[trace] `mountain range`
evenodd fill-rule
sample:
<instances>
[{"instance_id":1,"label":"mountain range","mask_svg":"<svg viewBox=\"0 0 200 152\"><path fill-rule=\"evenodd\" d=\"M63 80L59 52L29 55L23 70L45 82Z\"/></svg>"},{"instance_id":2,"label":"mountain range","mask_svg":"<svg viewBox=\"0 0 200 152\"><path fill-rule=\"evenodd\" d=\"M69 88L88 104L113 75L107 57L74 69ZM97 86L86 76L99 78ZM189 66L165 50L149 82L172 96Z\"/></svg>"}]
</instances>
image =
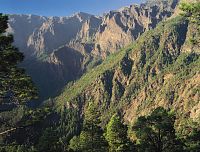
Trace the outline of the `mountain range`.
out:
<instances>
[{"instance_id":1,"label":"mountain range","mask_svg":"<svg viewBox=\"0 0 200 152\"><path fill-rule=\"evenodd\" d=\"M165 20L173 14L179 1L177 0L173 0L171 1L149 1L146 3L139 5L133 5L109 12L100 17L81 12L68 17L46 17L31 15L10 15L9 26L8 32L14 34L15 41L14 44L24 53L26 57L23 65L31 76L38 87L40 92L40 101L53 97L59 94L63 87L68 83L77 79L89 69L90 69L101 63L108 55L116 52L133 42L143 33L148 30L155 28L160 21Z\"/></svg>"},{"instance_id":2,"label":"mountain range","mask_svg":"<svg viewBox=\"0 0 200 152\"><path fill-rule=\"evenodd\" d=\"M47 17L32 15L9 15L9 26L7 33L14 34L14 44L25 56L25 60L19 66L24 67L26 71L33 79L39 91L39 102L33 101L29 103L38 103L36 107L22 104L0 112L0 142L2 146L0 150L8 152L13 151L36 151L41 152L46 151L50 152L79 151L121 151L146 151L168 152L175 151L197 152L200 144L199 134L200 122L200 69L199 30L199 20L193 21L180 8L180 3L185 0L150 0L139 5L135 4L105 13L102 17L80 12L68 17ZM193 6L185 3L185 10L189 6L189 16ZM158 144L165 150L152 150ZM199 0L187 0L187 2L199 2ZM199 5L193 4L199 10ZM197 18L200 16L197 11Z\"/></svg>"}]
</instances>

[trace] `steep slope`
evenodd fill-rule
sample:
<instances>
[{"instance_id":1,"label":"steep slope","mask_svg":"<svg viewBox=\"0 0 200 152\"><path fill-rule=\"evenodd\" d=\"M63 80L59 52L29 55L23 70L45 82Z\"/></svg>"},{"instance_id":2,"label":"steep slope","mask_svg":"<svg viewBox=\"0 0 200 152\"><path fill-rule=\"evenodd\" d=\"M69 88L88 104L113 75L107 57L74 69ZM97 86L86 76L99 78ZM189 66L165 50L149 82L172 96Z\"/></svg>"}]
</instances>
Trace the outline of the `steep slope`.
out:
<instances>
[{"instance_id":1,"label":"steep slope","mask_svg":"<svg viewBox=\"0 0 200 152\"><path fill-rule=\"evenodd\" d=\"M15 37L15 45L17 45L23 53L24 53L28 56L37 56L43 54L48 54L52 53L54 49L56 49L64 45L69 43L73 38L74 40L76 36L80 31L83 25L92 15L80 12L69 17L47 17L31 15L10 15L9 27L8 32L11 32ZM21 28L24 27L23 29Z\"/></svg>"},{"instance_id":2,"label":"steep slope","mask_svg":"<svg viewBox=\"0 0 200 152\"><path fill-rule=\"evenodd\" d=\"M147 114L160 105L170 109L178 115L177 121L178 125L182 119L191 119L195 121L199 120L200 116L199 106L200 96L199 92L200 86L200 67L199 48L194 49L188 42L189 37L196 32L190 24L180 17L177 17L172 20L160 23L156 29L148 31L143 35L130 47L108 57L103 63L87 73L71 86L67 88L60 96L56 98L59 109L65 107L77 109L83 114L87 107L88 103L92 102L96 103L97 108L101 113L102 127L106 124L110 116L115 112L119 110L123 111L125 121L130 124L134 122L138 116Z\"/></svg>"},{"instance_id":3,"label":"steep slope","mask_svg":"<svg viewBox=\"0 0 200 152\"><path fill-rule=\"evenodd\" d=\"M79 48L75 49L73 47L67 46L72 40L76 38L79 32L81 32L82 27L92 18L96 19L96 17L85 13L80 12L69 17L43 17L31 15L10 15L9 27L8 32L14 34L15 41L15 45L25 54L25 62L21 65L26 68L27 72L31 75L34 81L39 89L40 93L40 100L44 100L57 94L67 82L77 79L83 71L82 66L83 60L83 56ZM92 25L93 29L95 29L95 25Z\"/></svg>"},{"instance_id":4,"label":"steep slope","mask_svg":"<svg viewBox=\"0 0 200 152\"><path fill-rule=\"evenodd\" d=\"M149 29L155 28L156 25L161 21L171 16L179 1L180 0L163 0L165 1L158 0L154 1L150 0L145 3L140 5L133 5L126 7L120 9L115 11L111 11L102 17L98 17L85 13L81 12L73 15L69 17L45 17L30 15L10 15L10 31L14 32L16 44L27 55L35 55L48 54L52 53L54 49L58 49L60 47L64 45L68 45L71 43L84 43L89 44L93 43L95 46L93 49L93 54L106 57L106 55L116 51L121 48L125 46L136 39L140 34ZM21 40L25 43L22 44L17 41ZM22 27L26 27L22 31ZM88 52L87 48L85 52Z\"/></svg>"},{"instance_id":5,"label":"steep slope","mask_svg":"<svg viewBox=\"0 0 200 152\"><path fill-rule=\"evenodd\" d=\"M34 15L10 15L9 18L10 18L9 23L9 27L8 32L13 34L14 36L14 43L25 55L29 55L31 53L29 52L27 53L28 50L27 45L27 44L29 37L33 32L35 30L38 28L40 28L45 21L47 21L47 19L48 18Z\"/></svg>"},{"instance_id":6,"label":"steep slope","mask_svg":"<svg viewBox=\"0 0 200 152\"><path fill-rule=\"evenodd\" d=\"M30 15L28 16L19 16L15 15L10 17L10 31L14 31L15 43L26 56L26 60L23 65L27 70L28 72L33 78L40 91L41 100L44 100L57 94L65 84L78 78L87 70L97 65L110 54L115 52L134 41L145 31L156 27L156 26L160 21L164 20L172 15L178 3L178 0L159 1L148 1L147 3L139 5L132 5L128 7L122 8L119 10L109 12L102 17L98 17L84 13L78 13L70 17L51 17L49 18ZM67 56L72 55L72 60L74 61L63 61L66 60L71 60L68 56L65 60L63 56L64 53L66 57L67 52L71 52ZM21 27L28 27L26 28L22 30ZM79 54L80 58L75 55ZM59 66L55 61L59 63ZM33 24L32 22L37 22Z\"/></svg>"},{"instance_id":7,"label":"steep slope","mask_svg":"<svg viewBox=\"0 0 200 152\"><path fill-rule=\"evenodd\" d=\"M154 29L146 32L141 36L131 45L109 56L99 65L100 61L93 62L94 66L90 70L91 61L97 60L91 53L93 49L94 43L85 43L81 42L82 38L92 36L97 29L88 33L88 27L94 26L88 21L84 24L85 30L81 37L77 36L76 40L65 46L62 46L43 58L40 56L39 60L27 60L25 64L36 79L37 83L42 85L46 98L50 92L55 94L60 91L55 89L62 87L64 82L81 76L85 69L89 70L77 81L72 83L66 87L62 94L55 99L57 102L51 99L44 108L34 110L24 109L22 105L12 111L2 112L0 118L2 125L0 128L1 132L12 131L7 135L1 136L0 140L3 151L11 146L15 143L16 149L12 151L20 150L18 146L28 145L27 149L31 149L35 147L40 148L44 151L50 147L57 147L57 143L62 143L61 147L65 149L68 142L74 135L78 135L80 132L85 112L88 111L88 105L94 101L95 112L100 112L102 127L105 127L110 117L117 111L122 112L124 120L130 126L129 134L131 131L131 126L139 116L149 114L154 109L159 106L167 108L176 113L176 128L181 129L181 127L186 126L189 121L196 121L195 127L199 128L200 112L199 108L200 106L200 58L199 45L194 46L190 42L191 36L197 36L197 31L194 25L190 24L182 18L176 16L176 18L162 22ZM54 103L56 103L57 112L54 111ZM84 42L91 41L91 39L85 39ZM99 25L99 19L95 19ZM52 84L56 85L54 89ZM78 43L77 39L81 40ZM59 151L57 149L52 151Z\"/></svg>"},{"instance_id":8,"label":"steep slope","mask_svg":"<svg viewBox=\"0 0 200 152\"><path fill-rule=\"evenodd\" d=\"M158 1L154 1L149 0L145 4L137 5L133 5L126 7L122 8L119 10L115 11L111 11L107 14L104 17L101 25L96 35L96 48L94 49L94 53L104 57L108 54L112 53L129 44L138 38L138 36L142 34L145 31L156 27L156 26L160 21L164 20L172 15L179 1L179 0Z\"/></svg>"},{"instance_id":9,"label":"steep slope","mask_svg":"<svg viewBox=\"0 0 200 152\"><path fill-rule=\"evenodd\" d=\"M52 53L51 53L49 57L42 61L37 59L27 60L23 63L23 66L26 67L28 73L32 76L33 80L36 84L39 89L40 95L40 101L43 100L53 97L59 94L62 89L67 82L75 80L79 78L83 72L83 69L82 64L85 59L83 55L78 51L69 47L65 46L58 50L56 50Z\"/></svg>"},{"instance_id":10,"label":"steep slope","mask_svg":"<svg viewBox=\"0 0 200 152\"><path fill-rule=\"evenodd\" d=\"M75 39L76 35L80 32L81 28L86 21L91 17L91 15L84 13L78 13L70 17L53 17L48 19L48 21L44 22L42 26L38 29L34 31L32 35L30 35L27 46L33 49L39 55L44 53L48 54L53 52L53 50L59 48L59 47L69 43L71 40Z\"/></svg>"}]
</instances>

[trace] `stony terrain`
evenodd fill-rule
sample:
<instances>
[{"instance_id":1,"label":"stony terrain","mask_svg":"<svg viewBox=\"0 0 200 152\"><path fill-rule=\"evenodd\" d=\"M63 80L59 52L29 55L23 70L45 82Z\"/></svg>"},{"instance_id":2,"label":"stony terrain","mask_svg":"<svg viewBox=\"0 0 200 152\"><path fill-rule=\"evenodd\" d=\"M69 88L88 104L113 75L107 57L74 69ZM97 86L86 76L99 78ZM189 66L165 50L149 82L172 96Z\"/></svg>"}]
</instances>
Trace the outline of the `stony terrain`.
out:
<instances>
[{"instance_id":1,"label":"stony terrain","mask_svg":"<svg viewBox=\"0 0 200 152\"><path fill-rule=\"evenodd\" d=\"M161 23L153 30L151 30L142 35L133 45L115 54L108 57L103 63L87 73L70 87L66 89L56 100L60 108L66 107L80 109L82 114L86 110L89 103L94 102L101 113L102 125L106 124L112 114L118 110L124 111L124 119L128 124L132 124L140 115L146 115L158 106L162 106L170 109L177 114L177 124L180 125L183 119L186 124L188 123L185 119L199 122L200 116L199 106L200 96L199 92L200 84L200 66L199 49L189 44L189 37L197 32L194 29L194 25L189 23L182 18L178 17Z\"/></svg>"},{"instance_id":2,"label":"stony terrain","mask_svg":"<svg viewBox=\"0 0 200 152\"><path fill-rule=\"evenodd\" d=\"M81 12L68 17L43 17L32 15L10 15L10 27L8 31L14 33L15 41L15 45L25 54L26 58L24 65L31 76L39 88L41 93L41 99L43 100L55 95L58 94L61 89L65 84L78 78L87 70L97 65L110 54L115 52L135 41L144 31L157 27L156 26L160 21L164 20L172 15L177 5L178 0L172 0L168 2L150 1L144 4L128 6L115 11L111 11L103 16L99 17ZM22 29L21 27L27 27Z\"/></svg>"}]
</instances>

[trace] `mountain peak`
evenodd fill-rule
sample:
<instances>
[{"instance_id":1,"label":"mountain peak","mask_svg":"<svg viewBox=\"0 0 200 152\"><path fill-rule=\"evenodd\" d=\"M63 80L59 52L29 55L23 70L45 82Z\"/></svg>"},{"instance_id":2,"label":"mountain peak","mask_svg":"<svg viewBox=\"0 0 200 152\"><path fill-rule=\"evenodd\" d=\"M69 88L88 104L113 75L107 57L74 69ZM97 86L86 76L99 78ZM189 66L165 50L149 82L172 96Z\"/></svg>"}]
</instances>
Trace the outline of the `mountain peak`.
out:
<instances>
[{"instance_id":1,"label":"mountain peak","mask_svg":"<svg viewBox=\"0 0 200 152\"><path fill-rule=\"evenodd\" d=\"M164 3L169 4L173 3L177 3L181 0L147 0L146 3L146 4L151 6L155 5L159 5L163 3L166 4Z\"/></svg>"},{"instance_id":2,"label":"mountain peak","mask_svg":"<svg viewBox=\"0 0 200 152\"><path fill-rule=\"evenodd\" d=\"M92 15L93 17L93 15L83 12L78 12L74 14L70 17L75 17L79 18L80 22L81 21L84 20L82 21L89 19Z\"/></svg>"}]
</instances>

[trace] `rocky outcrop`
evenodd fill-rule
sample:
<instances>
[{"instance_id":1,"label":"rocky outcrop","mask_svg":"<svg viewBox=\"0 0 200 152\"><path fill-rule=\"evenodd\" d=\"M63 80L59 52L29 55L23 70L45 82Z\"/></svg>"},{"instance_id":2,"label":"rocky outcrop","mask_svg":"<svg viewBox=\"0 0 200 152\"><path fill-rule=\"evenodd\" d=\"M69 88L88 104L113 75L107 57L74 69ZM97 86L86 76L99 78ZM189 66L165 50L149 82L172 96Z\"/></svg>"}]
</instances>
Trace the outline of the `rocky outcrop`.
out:
<instances>
[{"instance_id":1,"label":"rocky outcrop","mask_svg":"<svg viewBox=\"0 0 200 152\"><path fill-rule=\"evenodd\" d=\"M10 27L8 31L14 33L15 44L26 56L24 65L28 72L29 71L36 83L41 88L42 92L46 92L50 96L55 93L47 91L52 87L45 88L47 87L36 80L40 79L45 79L46 74L42 73L44 70L47 74L49 69L54 78L51 84L61 82L62 86L72 80L74 80L86 71L87 71L87 66L92 64L97 65L100 63L92 63L106 58L110 54L114 53L129 44L135 41L141 34L150 29L155 28L158 23L172 15L177 5L178 0L169 0L169 2L163 1L149 1L145 4L128 6L115 11L111 11L103 16L99 17L80 12L69 17L43 17L31 15L11 15L9 23ZM34 72L41 71L40 74L31 74L32 66L39 66L34 68L34 69L39 68ZM68 76L69 73L74 73L74 76ZM77 52L82 59L76 57ZM52 69L59 72L53 73ZM70 57L66 55L75 55ZM39 69L42 67L46 70ZM63 66L59 66L61 62ZM41 64L45 64L44 68ZM49 68L45 68L47 64ZM51 77L48 81L52 81ZM53 88L58 91L59 85L57 89ZM42 74L44 77L39 76ZM64 57L66 57L65 62ZM74 67L76 68L69 68Z\"/></svg>"},{"instance_id":2,"label":"rocky outcrop","mask_svg":"<svg viewBox=\"0 0 200 152\"><path fill-rule=\"evenodd\" d=\"M9 19L10 17L9 24L8 32L13 34L14 36L14 43L20 50L21 51L27 55L34 53L35 52L30 52L30 51L27 46L28 46L28 40L31 34L36 30L41 27L44 22L48 20L46 19L48 18L34 15L11 15L10 14Z\"/></svg>"},{"instance_id":3,"label":"rocky outcrop","mask_svg":"<svg viewBox=\"0 0 200 152\"><path fill-rule=\"evenodd\" d=\"M77 79L81 75L82 71L83 56L84 50L88 50L89 45L83 45L83 43L78 43L74 44L73 42L78 36L82 29L87 23L91 29L88 33L90 35L95 29L95 24L89 22L90 17L92 21L96 19L96 17L85 13L80 12L69 17L43 17L31 15L12 15L10 16L8 32L14 34L15 41L15 45L25 54L25 62L21 65L26 68L27 72L31 75L34 81L39 89L40 93L40 100L44 100L49 97L55 96L62 88L67 82ZM87 34L87 29L85 29L85 34ZM85 36L84 33L83 31L83 36Z\"/></svg>"},{"instance_id":4,"label":"rocky outcrop","mask_svg":"<svg viewBox=\"0 0 200 152\"><path fill-rule=\"evenodd\" d=\"M9 31L14 32L15 39L15 43L20 49L23 52L27 55L39 56L43 54L50 54L56 49L65 45L69 45L74 46L82 44L91 45L92 43L93 47L92 50L85 48L84 52L90 52L94 55L102 57L106 57L108 54L112 53L129 44L135 40L140 35L145 31L156 27L157 23L171 16L174 12L179 1L180 0L170 0L166 1L154 0L148 0L145 4L128 6L115 11L111 11L103 16L99 17L84 13L80 12L69 17L45 17L30 15L10 15L10 27Z\"/></svg>"},{"instance_id":5,"label":"rocky outcrop","mask_svg":"<svg viewBox=\"0 0 200 152\"><path fill-rule=\"evenodd\" d=\"M115 11L111 11L103 17L103 20L96 35L96 47L94 51L95 54L105 57L109 54L115 52L131 43L138 38L139 34L140 35L147 30L151 29L156 27L156 26L160 21L164 20L172 15L178 3L178 0L174 0L169 2L167 1L148 1L147 3L139 5L132 5L128 7L121 8L120 10Z\"/></svg>"},{"instance_id":6,"label":"rocky outcrop","mask_svg":"<svg viewBox=\"0 0 200 152\"><path fill-rule=\"evenodd\" d=\"M49 18L46 22L44 22L40 28L34 31L32 35L30 35L27 45L29 47L36 52L37 55L40 55L44 53L49 54L53 52L56 49L66 44L69 44L69 42L76 38L77 35L80 31L84 23L89 19L91 15L83 13L79 13L69 17L53 17Z\"/></svg>"},{"instance_id":7,"label":"rocky outcrop","mask_svg":"<svg viewBox=\"0 0 200 152\"><path fill-rule=\"evenodd\" d=\"M188 38L191 34L192 27L182 18L178 17L160 24L153 30L144 33L132 46L109 57L100 65L87 73L70 87L64 91L61 95L56 98L58 104L61 109L64 107L79 109L82 115L90 102L94 102L97 110L101 113L102 126L105 125L113 113L119 111L123 112L125 122L131 125L140 116L148 114L157 107L162 106L175 112L177 116L176 124L178 129L179 124L187 120L199 122L200 114L198 109L200 98L199 89L200 87L199 74L200 64L200 58L199 49L197 48L186 52L184 49L186 47Z\"/></svg>"}]
</instances>

